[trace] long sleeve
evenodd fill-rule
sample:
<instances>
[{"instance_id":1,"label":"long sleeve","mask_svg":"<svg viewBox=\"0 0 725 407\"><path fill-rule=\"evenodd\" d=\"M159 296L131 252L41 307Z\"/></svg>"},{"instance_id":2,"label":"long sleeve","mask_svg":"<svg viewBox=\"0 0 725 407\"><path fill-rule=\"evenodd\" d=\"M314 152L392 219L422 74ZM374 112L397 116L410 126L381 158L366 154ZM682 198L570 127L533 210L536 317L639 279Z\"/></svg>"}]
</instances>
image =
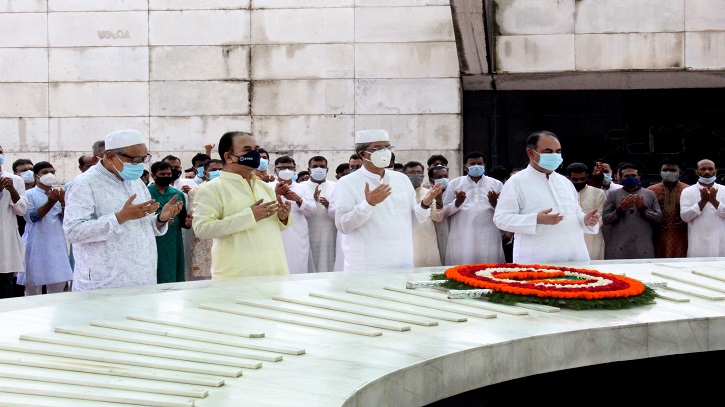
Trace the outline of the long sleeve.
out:
<instances>
[{"instance_id":1,"label":"long sleeve","mask_svg":"<svg viewBox=\"0 0 725 407\"><path fill-rule=\"evenodd\" d=\"M222 217L221 209L223 208L223 203L220 196L214 193L208 188L198 188L194 202L194 209L193 228L195 235L201 239L211 239L229 236L255 227L257 223L250 206L237 213Z\"/></svg>"},{"instance_id":2,"label":"long sleeve","mask_svg":"<svg viewBox=\"0 0 725 407\"><path fill-rule=\"evenodd\" d=\"M28 209L28 201L26 195L25 185L21 178L17 177L18 178L13 178L13 183L14 187L17 191L20 198L17 202L13 203L11 198L10 202L10 206L13 213L17 216L23 216L27 213Z\"/></svg>"},{"instance_id":3,"label":"long sleeve","mask_svg":"<svg viewBox=\"0 0 725 407\"><path fill-rule=\"evenodd\" d=\"M119 224L114 212L108 213L97 218L93 217L96 212L96 200L91 198L94 194L90 183L84 183L76 182L73 187L68 189L66 197L66 205L63 226L66 237L69 243L73 244L95 242L99 242L107 240L116 233L120 232L123 225Z\"/></svg>"},{"instance_id":4,"label":"long sleeve","mask_svg":"<svg viewBox=\"0 0 725 407\"><path fill-rule=\"evenodd\" d=\"M346 190L348 186L341 187L339 184L335 192L335 224L337 229L343 233L348 233L356 229L366 223L372 214L374 207L368 204L366 200L361 201L359 204L355 205L353 196L348 194Z\"/></svg>"},{"instance_id":5,"label":"long sleeve","mask_svg":"<svg viewBox=\"0 0 725 407\"><path fill-rule=\"evenodd\" d=\"M520 213L523 205L518 199L525 199L525 195L522 190L518 182L514 179L510 179L504 186L498 200L494 215L493 220L497 227L501 230L516 233L533 235L538 234L537 221L538 212L524 213Z\"/></svg>"}]
</instances>

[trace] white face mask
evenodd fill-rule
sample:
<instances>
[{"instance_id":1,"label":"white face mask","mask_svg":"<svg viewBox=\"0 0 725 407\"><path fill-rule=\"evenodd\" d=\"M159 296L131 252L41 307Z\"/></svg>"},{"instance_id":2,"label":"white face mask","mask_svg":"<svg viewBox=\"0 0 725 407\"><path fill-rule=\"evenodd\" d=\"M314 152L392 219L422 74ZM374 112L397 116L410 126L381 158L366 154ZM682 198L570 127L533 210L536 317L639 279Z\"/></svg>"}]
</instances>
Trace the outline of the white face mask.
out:
<instances>
[{"instance_id":1,"label":"white face mask","mask_svg":"<svg viewBox=\"0 0 725 407\"><path fill-rule=\"evenodd\" d=\"M375 166L379 168L386 168L389 166L392 156L392 151L386 148L384 149L378 150L370 154L370 159L364 159L370 162Z\"/></svg>"},{"instance_id":2,"label":"white face mask","mask_svg":"<svg viewBox=\"0 0 725 407\"><path fill-rule=\"evenodd\" d=\"M57 179L54 173L47 173L39 178L39 182L44 185L50 187L54 186L52 185L57 185Z\"/></svg>"},{"instance_id":3,"label":"white face mask","mask_svg":"<svg viewBox=\"0 0 725 407\"><path fill-rule=\"evenodd\" d=\"M288 169L283 169L278 171L278 175L280 179L287 181L292 180L295 174L295 171Z\"/></svg>"},{"instance_id":4,"label":"white face mask","mask_svg":"<svg viewBox=\"0 0 725 407\"><path fill-rule=\"evenodd\" d=\"M325 179L327 174L327 169L323 168L314 168L310 169L310 174L311 178L317 181L321 181Z\"/></svg>"},{"instance_id":5,"label":"white face mask","mask_svg":"<svg viewBox=\"0 0 725 407\"><path fill-rule=\"evenodd\" d=\"M28 170L19 174L23 180L25 184L32 184L35 182L34 173L32 170Z\"/></svg>"}]
</instances>

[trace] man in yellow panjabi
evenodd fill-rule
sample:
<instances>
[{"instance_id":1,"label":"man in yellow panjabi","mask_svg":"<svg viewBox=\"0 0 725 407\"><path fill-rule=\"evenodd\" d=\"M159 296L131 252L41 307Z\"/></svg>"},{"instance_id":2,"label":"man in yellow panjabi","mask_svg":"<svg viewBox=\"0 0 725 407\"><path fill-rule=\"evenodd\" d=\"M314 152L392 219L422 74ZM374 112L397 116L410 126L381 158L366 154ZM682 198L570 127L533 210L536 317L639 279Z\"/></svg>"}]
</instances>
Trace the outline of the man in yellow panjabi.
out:
<instances>
[{"instance_id":1,"label":"man in yellow panjabi","mask_svg":"<svg viewBox=\"0 0 725 407\"><path fill-rule=\"evenodd\" d=\"M289 274L281 232L290 225L290 205L281 202L273 189L254 175L254 170L259 166L260 158L257 142L251 134L243 132L227 132L221 138L218 144L219 154L225 165L218 178L199 186L194 203L194 216L192 225L195 235L201 239L213 239L211 262L212 279Z\"/></svg>"}]
</instances>

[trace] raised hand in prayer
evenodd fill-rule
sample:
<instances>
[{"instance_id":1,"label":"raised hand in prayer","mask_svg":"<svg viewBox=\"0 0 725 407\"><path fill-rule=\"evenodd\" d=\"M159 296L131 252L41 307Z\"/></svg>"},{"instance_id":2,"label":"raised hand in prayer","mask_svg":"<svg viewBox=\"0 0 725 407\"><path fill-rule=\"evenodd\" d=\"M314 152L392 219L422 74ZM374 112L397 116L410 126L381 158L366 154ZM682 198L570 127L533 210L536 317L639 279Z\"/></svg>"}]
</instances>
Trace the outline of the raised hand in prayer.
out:
<instances>
[{"instance_id":1,"label":"raised hand in prayer","mask_svg":"<svg viewBox=\"0 0 725 407\"><path fill-rule=\"evenodd\" d=\"M365 194L366 200L370 206L374 206L384 201L387 197L391 195L392 189L389 184L382 183L372 190L370 190L368 182L366 182L365 189Z\"/></svg>"},{"instance_id":2,"label":"raised hand in prayer","mask_svg":"<svg viewBox=\"0 0 725 407\"><path fill-rule=\"evenodd\" d=\"M206 144L204 147L207 155L211 155L211 152L212 150L215 146L215 144Z\"/></svg>"},{"instance_id":3,"label":"raised hand in prayer","mask_svg":"<svg viewBox=\"0 0 725 407\"><path fill-rule=\"evenodd\" d=\"M565 218L561 214L557 213L551 213L553 208L551 208L540 211L537 215L537 224L554 225L559 223Z\"/></svg>"},{"instance_id":4,"label":"raised hand in prayer","mask_svg":"<svg viewBox=\"0 0 725 407\"><path fill-rule=\"evenodd\" d=\"M300 196L290 189L288 189L288 190L284 195L284 197L290 201L294 201L299 206L301 206L302 202L302 198Z\"/></svg>"},{"instance_id":5,"label":"raised hand in prayer","mask_svg":"<svg viewBox=\"0 0 725 407\"><path fill-rule=\"evenodd\" d=\"M48 200L52 202L53 203L55 203L61 200L61 196L62 190L58 189L51 189L47 194Z\"/></svg>"},{"instance_id":6,"label":"raised hand in prayer","mask_svg":"<svg viewBox=\"0 0 725 407\"><path fill-rule=\"evenodd\" d=\"M585 215L584 220L585 225L590 227L594 226L599 222L600 216L598 213L597 215L598 209L595 208L589 212Z\"/></svg>"},{"instance_id":7,"label":"raised hand in prayer","mask_svg":"<svg viewBox=\"0 0 725 407\"><path fill-rule=\"evenodd\" d=\"M183 208L183 201L176 202L178 198L178 195L174 195L163 207L161 211L157 217L157 223L165 223L172 220ZM158 203L156 203L156 204L158 208Z\"/></svg>"},{"instance_id":8,"label":"raised hand in prayer","mask_svg":"<svg viewBox=\"0 0 725 407\"><path fill-rule=\"evenodd\" d=\"M635 201L636 195L630 195L623 198L622 199L619 206L622 212L625 212L631 208L635 203Z\"/></svg>"},{"instance_id":9,"label":"raised hand in prayer","mask_svg":"<svg viewBox=\"0 0 725 407\"><path fill-rule=\"evenodd\" d=\"M181 188L182 192L186 193L188 194L191 189L192 188L188 185L183 185Z\"/></svg>"},{"instance_id":10,"label":"raised hand in prayer","mask_svg":"<svg viewBox=\"0 0 725 407\"><path fill-rule=\"evenodd\" d=\"M319 188L319 186L318 185L315 189L314 196L315 201L316 201L322 204L326 209L329 208L329 202L325 197L321 196L321 192Z\"/></svg>"},{"instance_id":11,"label":"raised hand in prayer","mask_svg":"<svg viewBox=\"0 0 725 407\"><path fill-rule=\"evenodd\" d=\"M136 198L137 194L133 194L128 199L121 210L115 214L120 225L126 222L126 221L140 219L156 212L159 207L159 203L152 199L148 201L137 204L133 204L133 200ZM175 197L169 202L175 201Z\"/></svg>"},{"instance_id":12,"label":"raised hand in prayer","mask_svg":"<svg viewBox=\"0 0 725 407\"><path fill-rule=\"evenodd\" d=\"M464 191L460 191L456 190L454 191L455 195L455 205L456 207L460 207L462 205L466 198L466 192Z\"/></svg>"},{"instance_id":13,"label":"raised hand in prayer","mask_svg":"<svg viewBox=\"0 0 725 407\"><path fill-rule=\"evenodd\" d=\"M291 210L291 205L288 201L287 203L283 202L282 201L280 197L278 197L278 210L277 214L278 218L282 223L286 224Z\"/></svg>"},{"instance_id":14,"label":"raised hand in prayer","mask_svg":"<svg viewBox=\"0 0 725 407\"><path fill-rule=\"evenodd\" d=\"M16 189L14 187L12 178L4 177L0 179L0 191L4 190L2 189L7 189L8 191L12 193Z\"/></svg>"},{"instance_id":15,"label":"raised hand in prayer","mask_svg":"<svg viewBox=\"0 0 725 407\"><path fill-rule=\"evenodd\" d=\"M443 189L443 184L434 184L430 189L426 195L422 198L421 202L423 206L428 207L440 196L442 195Z\"/></svg>"},{"instance_id":16,"label":"raised hand in prayer","mask_svg":"<svg viewBox=\"0 0 725 407\"><path fill-rule=\"evenodd\" d=\"M495 208L497 204L497 203L500 193L494 192L496 191L490 190L487 195L490 205Z\"/></svg>"},{"instance_id":17,"label":"raised hand in prayer","mask_svg":"<svg viewBox=\"0 0 725 407\"><path fill-rule=\"evenodd\" d=\"M284 196L289 190L289 185L281 182L275 186L275 193L277 197Z\"/></svg>"},{"instance_id":18,"label":"raised hand in prayer","mask_svg":"<svg viewBox=\"0 0 725 407\"><path fill-rule=\"evenodd\" d=\"M255 218L255 221L258 222L271 216L278 212L278 202L276 201L265 202L261 199L257 201L250 207Z\"/></svg>"}]
</instances>

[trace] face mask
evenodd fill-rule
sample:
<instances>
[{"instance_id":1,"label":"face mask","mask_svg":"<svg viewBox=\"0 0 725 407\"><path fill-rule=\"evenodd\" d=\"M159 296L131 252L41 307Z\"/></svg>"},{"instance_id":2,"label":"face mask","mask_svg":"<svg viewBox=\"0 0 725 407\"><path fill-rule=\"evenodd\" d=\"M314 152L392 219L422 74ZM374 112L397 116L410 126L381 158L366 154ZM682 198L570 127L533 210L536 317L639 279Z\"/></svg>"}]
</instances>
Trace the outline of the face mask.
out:
<instances>
[{"instance_id":1,"label":"face mask","mask_svg":"<svg viewBox=\"0 0 725 407\"><path fill-rule=\"evenodd\" d=\"M166 177L162 177L158 176L154 178L154 183L159 186L162 187L168 187L173 181L171 176Z\"/></svg>"},{"instance_id":2,"label":"face mask","mask_svg":"<svg viewBox=\"0 0 725 407\"><path fill-rule=\"evenodd\" d=\"M603 184L607 185L611 183L612 181L612 174L610 173L604 173L603 176Z\"/></svg>"},{"instance_id":3,"label":"face mask","mask_svg":"<svg viewBox=\"0 0 725 407\"><path fill-rule=\"evenodd\" d=\"M630 177L622 179L622 186L628 189L633 189L640 185L640 179L638 178L633 177Z\"/></svg>"},{"instance_id":4,"label":"face mask","mask_svg":"<svg viewBox=\"0 0 725 407\"><path fill-rule=\"evenodd\" d=\"M197 169L197 176L199 177L203 177L204 171L204 167L202 166L198 168Z\"/></svg>"},{"instance_id":5,"label":"face mask","mask_svg":"<svg viewBox=\"0 0 725 407\"><path fill-rule=\"evenodd\" d=\"M281 179L287 181L292 180L294 181L296 177L296 172L290 169L283 169L277 171L277 176Z\"/></svg>"},{"instance_id":6,"label":"face mask","mask_svg":"<svg viewBox=\"0 0 725 407\"><path fill-rule=\"evenodd\" d=\"M204 182L203 178L197 176L197 177L194 178L194 182L198 185L202 184Z\"/></svg>"},{"instance_id":7,"label":"face mask","mask_svg":"<svg viewBox=\"0 0 725 407\"><path fill-rule=\"evenodd\" d=\"M408 177L410 180L414 188L419 188L422 183L424 179L424 176L422 175L409 175Z\"/></svg>"},{"instance_id":8,"label":"face mask","mask_svg":"<svg viewBox=\"0 0 725 407\"><path fill-rule=\"evenodd\" d=\"M350 168L349 170L349 174L354 172L359 168Z\"/></svg>"},{"instance_id":9,"label":"face mask","mask_svg":"<svg viewBox=\"0 0 725 407\"><path fill-rule=\"evenodd\" d=\"M325 179L327 174L327 169L323 168L314 168L310 169L310 174L311 178L317 181L321 181Z\"/></svg>"},{"instance_id":10,"label":"face mask","mask_svg":"<svg viewBox=\"0 0 725 407\"><path fill-rule=\"evenodd\" d=\"M472 177L482 177L485 171L485 166L483 165L473 165L468 167L468 175Z\"/></svg>"},{"instance_id":11,"label":"face mask","mask_svg":"<svg viewBox=\"0 0 725 407\"><path fill-rule=\"evenodd\" d=\"M144 167L143 163L136 164L128 163L123 163L123 170L119 171L111 160L111 164L121 178L126 181L131 181L139 179L143 175Z\"/></svg>"},{"instance_id":12,"label":"face mask","mask_svg":"<svg viewBox=\"0 0 725 407\"><path fill-rule=\"evenodd\" d=\"M662 171L660 175L661 175L662 180L665 182L675 182L679 180L679 172Z\"/></svg>"},{"instance_id":13,"label":"face mask","mask_svg":"<svg viewBox=\"0 0 725 407\"><path fill-rule=\"evenodd\" d=\"M30 184L34 183L35 179L34 178L34 174L32 170L23 171L20 175L23 180L25 184Z\"/></svg>"},{"instance_id":14,"label":"face mask","mask_svg":"<svg viewBox=\"0 0 725 407\"><path fill-rule=\"evenodd\" d=\"M52 173L47 173L39 178L39 182L44 185L50 187L51 187L58 184L56 176Z\"/></svg>"},{"instance_id":15,"label":"face mask","mask_svg":"<svg viewBox=\"0 0 725 407\"><path fill-rule=\"evenodd\" d=\"M238 164L256 169L260 166L261 157L258 150L252 150L242 156L238 156Z\"/></svg>"},{"instance_id":16,"label":"face mask","mask_svg":"<svg viewBox=\"0 0 725 407\"><path fill-rule=\"evenodd\" d=\"M699 177L698 181L703 184L708 184L706 185L713 184L716 180L716 176L714 176L712 177L707 178L703 177Z\"/></svg>"},{"instance_id":17,"label":"face mask","mask_svg":"<svg viewBox=\"0 0 725 407\"><path fill-rule=\"evenodd\" d=\"M2 166L3 165L5 161L4 154L0 154L0 166Z\"/></svg>"},{"instance_id":18,"label":"face mask","mask_svg":"<svg viewBox=\"0 0 725 407\"><path fill-rule=\"evenodd\" d=\"M173 169L171 170L172 174L171 179L172 177L172 182L175 181L180 178L181 175L181 171L176 169Z\"/></svg>"},{"instance_id":19,"label":"face mask","mask_svg":"<svg viewBox=\"0 0 725 407\"><path fill-rule=\"evenodd\" d=\"M370 159L365 159L372 163L375 167L380 168L386 168L389 166L392 156L392 151L386 148L374 152L370 154Z\"/></svg>"},{"instance_id":20,"label":"face mask","mask_svg":"<svg viewBox=\"0 0 725 407\"><path fill-rule=\"evenodd\" d=\"M562 155L559 153L547 153L541 154L533 150L540 156L539 160L538 165L544 169L549 171L553 171L557 169L561 165L563 161Z\"/></svg>"},{"instance_id":21,"label":"face mask","mask_svg":"<svg viewBox=\"0 0 725 407\"><path fill-rule=\"evenodd\" d=\"M442 179L438 179L434 180L434 184L443 184L443 188L446 189L449 184L450 180L447 178L440 178Z\"/></svg>"},{"instance_id":22,"label":"face mask","mask_svg":"<svg viewBox=\"0 0 725 407\"><path fill-rule=\"evenodd\" d=\"M578 183L573 183L574 186L577 191L580 191L586 187L586 182L576 182Z\"/></svg>"},{"instance_id":23,"label":"face mask","mask_svg":"<svg viewBox=\"0 0 725 407\"><path fill-rule=\"evenodd\" d=\"M257 166L257 170L262 171L267 171L268 167L269 160L260 157L260 163L258 167Z\"/></svg>"},{"instance_id":24,"label":"face mask","mask_svg":"<svg viewBox=\"0 0 725 407\"><path fill-rule=\"evenodd\" d=\"M218 178L220 175L220 170L217 170L209 172L209 179L212 180Z\"/></svg>"}]
</instances>

